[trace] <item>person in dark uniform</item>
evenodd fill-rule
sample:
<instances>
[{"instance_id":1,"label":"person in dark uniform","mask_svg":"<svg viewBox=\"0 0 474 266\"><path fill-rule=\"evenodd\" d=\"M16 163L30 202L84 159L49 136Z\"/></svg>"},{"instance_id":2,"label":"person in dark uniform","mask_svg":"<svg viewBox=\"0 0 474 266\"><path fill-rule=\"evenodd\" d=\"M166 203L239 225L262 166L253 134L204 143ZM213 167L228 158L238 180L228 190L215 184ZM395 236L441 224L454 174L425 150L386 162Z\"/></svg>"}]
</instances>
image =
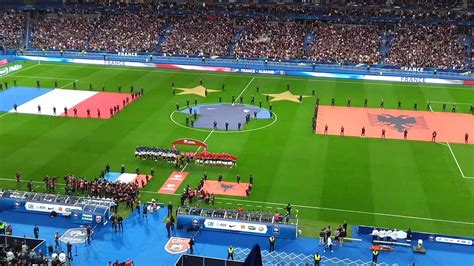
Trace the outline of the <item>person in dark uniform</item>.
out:
<instances>
[{"instance_id":1,"label":"person in dark uniform","mask_svg":"<svg viewBox=\"0 0 474 266\"><path fill-rule=\"evenodd\" d=\"M270 247L269 252L271 252L275 251L275 246L276 238L274 236L270 236L269 239L269 245Z\"/></svg>"},{"instance_id":2,"label":"person in dark uniform","mask_svg":"<svg viewBox=\"0 0 474 266\"><path fill-rule=\"evenodd\" d=\"M365 98L364 103L364 107L367 107L368 105L368 100L369 99Z\"/></svg>"},{"instance_id":3,"label":"person in dark uniform","mask_svg":"<svg viewBox=\"0 0 474 266\"><path fill-rule=\"evenodd\" d=\"M408 131L406 128L404 131L404 139L406 140L407 139Z\"/></svg>"},{"instance_id":4,"label":"person in dark uniform","mask_svg":"<svg viewBox=\"0 0 474 266\"><path fill-rule=\"evenodd\" d=\"M222 102L222 96L219 96L219 102Z\"/></svg>"},{"instance_id":5,"label":"person in dark uniform","mask_svg":"<svg viewBox=\"0 0 474 266\"><path fill-rule=\"evenodd\" d=\"M303 100L303 96L301 95L299 95L299 102L302 102Z\"/></svg>"},{"instance_id":6,"label":"person in dark uniform","mask_svg":"<svg viewBox=\"0 0 474 266\"><path fill-rule=\"evenodd\" d=\"M436 141L437 132L435 131L432 132L432 137L431 141L433 142L437 142Z\"/></svg>"},{"instance_id":7,"label":"person in dark uniform","mask_svg":"<svg viewBox=\"0 0 474 266\"><path fill-rule=\"evenodd\" d=\"M68 116L68 111L67 107L64 107L64 112L65 116Z\"/></svg>"},{"instance_id":8,"label":"person in dark uniform","mask_svg":"<svg viewBox=\"0 0 474 266\"><path fill-rule=\"evenodd\" d=\"M41 106L39 105L37 106L38 112L39 113L41 113Z\"/></svg>"},{"instance_id":9,"label":"person in dark uniform","mask_svg":"<svg viewBox=\"0 0 474 266\"><path fill-rule=\"evenodd\" d=\"M186 126L189 126L189 117L185 117L185 122Z\"/></svg>"},{"instance_id":10,"label":"person in dark uniform","mask_svg":"<svg viewBox=\"0 0 474 266\"><path fill-rule=\"evenodd\" d=\"M253 185L254 179L253 175L250 175L249 178L249 182L252 186Z\"/></svg>"},{"instance_id":11,"label":"person in dark uniform","mask_svg":"<svg viewBox=\"0 0 474 266\"><path fill-rule=\"evenodd\" d=\"M203 81L204 80L200 79L200 85L203 85Z\"/></svg>"},{"instance_id":12,"label":"person in dark uniform","mask_svg":"<svg viewBox=\"0 0 474 266\"><path fill-rule=\"evenodd\" d=\"M67 254L68 259L72 261L73 260L72 251L72 244L69 242L67 242L66 247L67 247L67 251L66 256Z\"/></svg>"},{"instance_id":13,"label":"person in dark uniform","mask_svg":"<svg viewBox=\"0 0 474 266\"><path fill-rule=\"evenodd\" d=\"M240 175L238 174L236 177L237 184L238 183L240 183L241 179Z\"/></svg>"},{"instance_id":14,"label":"person in dark uniform","mask_svg":"<svg viewBox=\"0 0 474 266\"><path fill-rule=\"evenodd\" d=\"M469 142L469 135L470 134L466 133L464 138L465 140L465 144L468 144Z\"/></svg>"},{"instance_id":15,"label":"person in dark uniform","mask_svg":"<svg viewBox=\"0 0 474 266\"><path fill-rule=\"evenodd\" d=\"M208 95L208 91L206 87L205 92L205 97L209 96Z\"/></svg>"},{"instance_id":16,"label":"person in dark uniform","mask_svg":"<svg viewBox=\"0 0 474 266\"><path fill-rule=\"evenodd\" d=\"M189 101L189 99L186 99L186 105L189 109L190 104Z\"/></svg>"},{"instance_id":17,"label":"person in dark uniform","mask_svg":"<svg viewBox=\"0 0 474 266\"><path fill-rule=\"evenodd\" d=\"M228 131L229 125L229 124L226 120L225 125L225 130Z\"/></svg>"},{"instance_id":18,"label":"person in dark uniform","mask_svg":"<svg viewBox=\"0 0 474 266\"><path fill-rule=\"evenodd\" d=\"M334 106L335 104L335 98L332 98L331 102L331 106Z\"/></svg>"},{"instance_id":19,"label":"person in dark uniform","mask_svg":"<svg viewBox=\"0 0 474 266\"><path fill-rule=\"evenodd\" d=\"M446 105L444 102L442 106L442 111L446 111Z\"/></svg>"},{"instance_id":20,"label":"person in dark uniform","mask_svg":"<svg viewBox=\"0 0 474 266\"><path fill-rule=\"evenodd\" d=\"M286 207L286 210L289 216L291 216L291 211L292 207L290 203L288 203Z\"/></svg>"},{"instance_id":21,"label":"person in dark uniform","mask_svg":"<svg viewBox=\"0 0 474 266\"><path fill-rule=\"evenodd\" d=\"M450 112L455 113L456 111L456 104L453 104L452 107L452 111Z\"/></svg>"},{"instance_id":22,"label":"person in dark uniform","mask_svg":"<svg viewBox=\"0 0 474 266\"><path fill-rule=\"evenodd\" d=\"M14 83L14 87L17 87L17 81L15 80L12 82Z\"/></svg>"},{"instance_id":23,"label":"person in dark uniform","mask_svg":"<svg viewBox=\"0 0 474 266\"><path fill-rule=\"evenodd\" d=\"M414 103L414 110L417 110L417 103Z\"/></svg>"},{"instance_id":24,"label":"person in dark uniform","mask_svg":"<svg viewBox=\"0 0 474 266\"><path fill-rule=\"evenodd\" d=\"M40 82L38 79L36 82L37 88L40 88Z\"/></svg>"},{"instance_id":25,"label":"person in dark uniform","mask_svg":"<svg viewBox=\"0 0 474 266\"><path fill-rule=\"evenodd\" d=\"M361 138L365 138L365 127L362 127L361 132Z\"/></svg>"},{"instance_id":26,"label":"person in dark uniform","mask_svg":"<svg viewBox=\"0 0 474 266\"><path fill-rule=\"evenodd\" d=\"M474 114L474 105L471 105L470 108L470 114Z\"/></svg>"},{"instance_id":27,"label":"person in dark uniform","mask_svg":"<svg viewBox=\"0 0 474 266\"><path fill-rule=\"evenodd\" d=\"M259 100L259 108L262 108L262 102L263 101Z\"/></svg>"},{"instance_id":28,"label":"person in dark uniform","mask_svg":"<svg viewBox=\"0 0 474 266\"><path fill-rule=\"evenodd\" d=\"M385 129L382 129L382 133L381 138L385 139L385 133L386 133Z\"/></svg>"},{"instance_id":29,"label":"person in dark uniform","mask_svg":"<svg viewBox=\"0 0 474 266\"><path fill-rule=\"evenodd\" d=\"M35 239L38 239L39 237L39 228L36 224L33 230L34 235Z\"/></svg>"},{"instance_id":30,"label":"person in dark uniform","mask_svg":"<svg viewBox=\"0 0 474 266\"><path fill-rule=\"evenodd\" d=\"M341 125L340 136L344 136L344 127L342 126Z\"/></svg>"},{"instance_id":31,"label":"person in dark uniform","mask_svg":"<svg viewBox=\"0 0 474 266\"><path fill-rule=\"evenodd\" d=\"M88 225L86 229L86 239L87 245L90 245L92 232L92 229L90 225Z\"/></svg>"},{"instance_id":32,"label":"person in dark uniform","mask_svg":"<svg viewBox=\"0 0 474 266\"><path fill-rule=\"evenodd\" d=\"M196 120L191 120L191 128L194 128L194 124L195 122L194 121Z\"/></svg>"},{"instance_id":33,"label":"person in dark uniform","mask_svg":"<svg viewBox=\"0 0 474 266\"><path fill-rule=\"evenodd\" d=\"M383 110L384 106L384 99L382 99L380 104L380 108L382 108Z\"/></svg>"},{"instance_id":34,"label":"person in dark uniform","mask_svg":"<svg viewBox=\"0 0 474 266\"><path fill-rule=\"evenodd\" d=\"M179 103L176 103L176 111L179 111Z\"/></svg>"},{"instance_id":35,"label":"person in dark uniform","mask_svg":"<svg viewBox=\"0 0 474 266\"><path fill-rule=\"evenodd\" d=\"M192 238L190 239L188 245L189 243L189 253L192 254L194 253L194 247L195 243L194 238Z\"/></svg>"},{"instance_id":36,"label":"person in dark uniform","mask_svg":"<svg viewBox=\"0 0 474 266\"><path fill-rule=\"evenodd\" d=\"M228 249L228 253L227 260L232 259L230 260L234 260L234 249L231 245Z\"/></svg>"},{"instance_id":37,"label":"person in dark uniform","mask_svg":"<svg viewBox=\"0 0 474 266\"><path fill-rule=\"evenodd\" d=\"M255 97L253 94L251 97L251 104L255 104Z\"/></svg>"},{"instance_id":38,"label":"person in dark uniform","mask_svg":"<svg viewBox=\"0 0 474 266\"><path fill-rule=\"evenodd\" d=\"M258 94L260 89L258 85L256 88L256 91Z\"/></svg>"},{"instance_id":39,"label":"person in dark uniform","mask_svg":"<svg viewBox=\"0 0 474 266\"><path fill-rule=\"evenodd\" d=\"M319 266L320 264L321 258L321 256L318 251L314 256L314 264L315 266Z\"/></svg>"},{"instance_id":40,"label":"person in dark uniform","mask_svg":"<svg viewBox=\"0 0 474 266\"><path fill-rule=\"evenodd\" d=\"M97 117L100 118L101 118L101 116L100 109L97 109Z\"/></svg>"},{"instance_id":41,"label":"person in dark uniform","mask_svg":"<svg viewBox=\"0 0 474 266\"><path fill-rule=\"evenodd\" d=\"M351 98L348 98L347 103L347 107L351 107Z\"/></svg>"},{"instance_id":42,"label":"person in dark uniform","mask_svg":"<svg viewBox=\"0 0 474 266\"><path fill-rule=\"evenodd\" d=\"M173 206L171 201L170 200L167 206L168 213L167 216L170 217L172 215L173 211Z\"/></svg>"},{"instance_id":43,"label":"person in dark uniform","mask_svg":"<svg viewBox=\"0 0 474 266\"><path fill-rule=\"evenodd\" d=\"M327 135L328 131L328 126L326 123L324 130L324 135Z\"/></svg>"},{"instance_id":44,"label":"person in dark uniform","mask_svg":"<svg viewBox=\"0 0 474 266\"><path fill-rule=\"evenodd\" d=\"M194 100L194 105L196 106L198 102L196 97Z\"/></svg>"},{"instance_id":45,"label":"person in dark uniform","mask_svg":"<svg viewBox=\"0 0 474 266\"><path fill-rule=\"evenodd\" d=\"M121 166L121 174L125 173L125 167L123 163Z\"/></svg>"},{"instance_id":46,"label":"person in dark uniform","mask_svg":"<svg viewBox=\"0 0 474 266\"><path fill-rule=\"evenodd\" d=\"M402 101L398 100L397 109L401 109L401 102Z\"/></svg>"},{"instance_id":47,"label":"person in dark uniform","mask_svg":"<svg viewBox=\"0 0 474 266\"><path fill-rule=\"evenodd\" d=\"M287 91L291 90L290 89L290 85L288 83L287 85Z\"/></svg>"},{"instance_id":48,"label":"person in dark uniform","mask_svg":"<svg viewBox=\"0 0 474 266\"><path fill-rule=\"evenodd\" d=\"M238 129L240 132L241 128L242 125L240 121L238 123Z\"/></svg>"},{"instance_id":49,"label":"person in dark uniform","mask_svg":"<svg viewBox=\"0 0 474 266\"><path fill-rule=\"evenodd\" d=\"M217 130L217 123L215 120L213 123L213 129L216 130Z\"/></svg>"},{"instance_id":50,"label":"person in dark uniform","mask_svg":"<svg viewBox=\"0 0 474 266\"><path fill-rule=\"evenodd\" d=\"M218 177L218 182L220 182L224 179L223 178L222 174L219 174Z\"/></svg>"},{"instance_id":51,"label":"person in dark uniform","mask_svg":"<svg viewBox=\"0 0 474 266\"><path fill-rule=\"evenodd\" d=\"M239 99L240 104L243 104L244 99L243 96L240 96Z\"/></svg>"},{"instance_id":52,"label":"person in dark uniform","mask_svg":"<svg viewBox=\"0 0 474 266\"><path fill-rule=\"evenodd\" d=\"M269 102L269 95L266 95L266 102Z\"/></svg>"},{"instance_id":53,"label":"person in dark uniform","mask_svg":"<svg viewBox=\"0 0 474 266\"><path fill-rule=\"evenodd\" d=\"M15 113L17 111L17 107L18 107L16 103L13 105L14 108Z\"/></svg>"},{"instance_id":54,"label":"person in dark uniform","mask_svg":"<svg viewBox=\"0 0 474 266\"><path fill-rule=\"evenodd\" d=\"M234 103L236 99L235 100L235 96L232 96L232 103Z\"/></svg>"},{"instance_id":55,"label":"person in dark uniform","mask_svg":"<svg viewBox=\"0 0 474 266\"><path fill-rule=\"evenodd\" d=\"M87 117L90 118L91 117L90 113L90 109L88 109L86 110L87 114Z\"/></svg>"},{"instance_id":56,"label":"person in dark uniform","mask_svg":"<svg viewBox=\"0 0 474 266\"><path fill-rule=\"evenodd\" d=\"M53 107L53 115L56 115L56 107Z\"/></svg>"},{"instance_id":57,"label":"person in dark uniform","mask_svg":"<svg viewBox=\"0 0 474 266\"><path fill-rule=\"evenodd\" d=\"M379 252L378 250L373 250L372 253L372 262L375 264L377 264Z\"/></svg>"},{"instance_id":58,"label":"person in dark uniform","mask_svg":"<svg viewBox=\"0 0 474 266\"><path fill-rule=\"evenodd\" d=\"M73 109L74 117L77 117L77 108L75 108Z\"/></svg>"}]
</instances>

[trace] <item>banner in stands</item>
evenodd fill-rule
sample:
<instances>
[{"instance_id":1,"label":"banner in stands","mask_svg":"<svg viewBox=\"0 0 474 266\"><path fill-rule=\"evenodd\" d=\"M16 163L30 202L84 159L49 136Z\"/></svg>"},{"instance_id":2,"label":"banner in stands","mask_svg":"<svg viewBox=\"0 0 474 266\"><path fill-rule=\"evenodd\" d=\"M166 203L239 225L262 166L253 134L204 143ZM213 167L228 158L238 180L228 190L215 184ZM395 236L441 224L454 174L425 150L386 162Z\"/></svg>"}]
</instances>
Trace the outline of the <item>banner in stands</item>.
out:
<instances>
[{"instance_id":1,"label":"banner in stands","mask_svg":"<svg viewBox=\"0 0 474 266\"><path fill-rule=\"evenodd\" d=\"M77 206L70 206L54 204L50 204L39 202L26 202L25 205L25 209L28 211L43 212L50 213L54 211L58 214L68 216L66 215L70 215L73 210L77 210L82 211L82 208Z\"/></svg>"},{"instance_id":2,"label":"banner in stands","mask_svg":"<svg viewBox=\"0 0 474 266\"><path fill-rule=\"evenodd\" d=\"M203 148L203 150L206 154L207 150L207 144L201 141L194 139L179 139L172 142L172 146L176 151L177 145L179 145L198 146Z\"/></svg>"},{"instance_id":3,"label":"banner in stands","mask_svg":"<svg viewBox=\"0 0 474 266\"><path fill-rule=\"evenodd\" d=\"M1 60L0 61L0 66L6 65L8 62L8 60L7 59L3 59Z\"/></svg>"},{"instance_id":4,"label":"banner in stands","mask_svg":"<svg viewBox=\"0 0 474 266\"><path fill-rule=\"evenodd\" d=\"M235 221L218 220L214 219L205 219L204 223L204 227L208 229L225 230L231 231L246 232L258 234L266 234L268 230L267 226L264 224L259 224L243 222Z\"/></svg>"},{"instance_id":5,"label":"banner in stands","mask_svg":"<svg viewBox=\"0 0 474 266\"><path fill-rule=\"evenodd\" d=\"M436 84L459 85L474 85L474 80L466 79L432 78L425 77L418 74L421 68L400 68L399 76L380 72L380 75L351 74L345 73L343 69L340 70L341 73L312 72L306 71L283 70L275 69L266 69L256 66L253 68L247 68L216 66L190 65L182 64L161 64L138 62L130 62L118 60L81 59L75 58L63 58L40 56L18 56L14 58L18 61L22 59L36 61L72 63L84 64L103 65L152 68L172 69L220 72L246 73L253 74L281 75L326 78L379 81L400 82L413 83ZM1 71L0 76L2 76Z\"/></svg>"},{"instance_id":6,"label":"banner in stands","mask_svg":"<svg viewBox=\"0 0 474 266\"><path fill-rule=\"evenodd\" d=\"M220 218L215 217L211 218L194 214L186 214L178 213L177 220L178 225L188 228L197 226L204 230L209 230L224 231L242 234L249 234L263 236L272 236L291 239L296 239L297 235L297 226L292 224L281 224L277 223L253 221L249 222L232 219Z\"/></svg>"}]
</instances>

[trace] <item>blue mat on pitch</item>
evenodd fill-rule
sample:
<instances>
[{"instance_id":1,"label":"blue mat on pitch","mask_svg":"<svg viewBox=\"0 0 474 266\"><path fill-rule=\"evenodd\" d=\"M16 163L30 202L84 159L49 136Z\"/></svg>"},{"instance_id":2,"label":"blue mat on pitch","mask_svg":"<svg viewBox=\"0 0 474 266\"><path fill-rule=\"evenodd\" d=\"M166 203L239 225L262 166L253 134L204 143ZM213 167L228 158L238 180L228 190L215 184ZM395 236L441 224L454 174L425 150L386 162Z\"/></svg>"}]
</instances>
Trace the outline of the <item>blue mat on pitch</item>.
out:
<instances>
[{"instance_id":1,"label":"blue mat on pitch","mask_svg":"<svg viewBox=\"0 0 474 266\"><path fill-rule=\"evenodd\" d=\"M110 172L106 174L105 174L104 178L110 182L114 182L120 177L121 173L115 172Z\"/></svg>"},{"instance_id":2,"label":"blue mat on pitch","mask_svg":"<svg viewBox=\"0 0 474 266\"><path fill-rule=\"evenodd\" d=\"M14 104L18 104L16 105L19 106L44 94L49 92L53 89L38 88L24 87L13 87L6 90L0 91L0 111L8 112L13 109Z\"/></svg>"}]
</instances>

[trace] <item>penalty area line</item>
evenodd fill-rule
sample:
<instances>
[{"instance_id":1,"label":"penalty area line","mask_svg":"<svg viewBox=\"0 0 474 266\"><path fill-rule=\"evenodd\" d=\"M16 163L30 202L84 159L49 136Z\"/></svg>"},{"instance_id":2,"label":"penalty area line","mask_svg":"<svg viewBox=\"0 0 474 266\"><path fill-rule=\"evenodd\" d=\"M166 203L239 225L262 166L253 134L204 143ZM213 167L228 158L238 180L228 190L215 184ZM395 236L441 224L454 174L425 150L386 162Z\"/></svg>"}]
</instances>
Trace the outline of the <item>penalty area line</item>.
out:
<instances>
[{"instance_id":1,"label":"penalty area line","mask_svg":"<svg viewBox=\"0 0 474 266\"><path fill-rule=\"evenodd\" d=\"M233 104L234 104L236 100L240 98L246 90L254 80L255 79L255 75L248 83L241 92L234 100L232 103Z\"/></svg>"}]
</instances>

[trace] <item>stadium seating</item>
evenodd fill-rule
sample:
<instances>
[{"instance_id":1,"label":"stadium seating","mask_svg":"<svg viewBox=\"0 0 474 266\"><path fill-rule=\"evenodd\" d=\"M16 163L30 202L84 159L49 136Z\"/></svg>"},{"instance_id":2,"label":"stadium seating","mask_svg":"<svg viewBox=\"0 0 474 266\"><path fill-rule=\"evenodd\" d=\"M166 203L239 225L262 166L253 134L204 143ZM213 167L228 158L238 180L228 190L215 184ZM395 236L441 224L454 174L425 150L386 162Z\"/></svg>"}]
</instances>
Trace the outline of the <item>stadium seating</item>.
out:
<instances>
[{"instance_id":1,"label":"stadium seating","mask_svg":"<svg viewBox=\"0 0 474 266\"><path fill-rule=\"evenodd\" d=\"M22 12L8 11L4 11L0 10L0 42L3 41L3 43L7 49L15 49L20 47L25 28L25 16Z\"/></svg>"}]
</instances>

